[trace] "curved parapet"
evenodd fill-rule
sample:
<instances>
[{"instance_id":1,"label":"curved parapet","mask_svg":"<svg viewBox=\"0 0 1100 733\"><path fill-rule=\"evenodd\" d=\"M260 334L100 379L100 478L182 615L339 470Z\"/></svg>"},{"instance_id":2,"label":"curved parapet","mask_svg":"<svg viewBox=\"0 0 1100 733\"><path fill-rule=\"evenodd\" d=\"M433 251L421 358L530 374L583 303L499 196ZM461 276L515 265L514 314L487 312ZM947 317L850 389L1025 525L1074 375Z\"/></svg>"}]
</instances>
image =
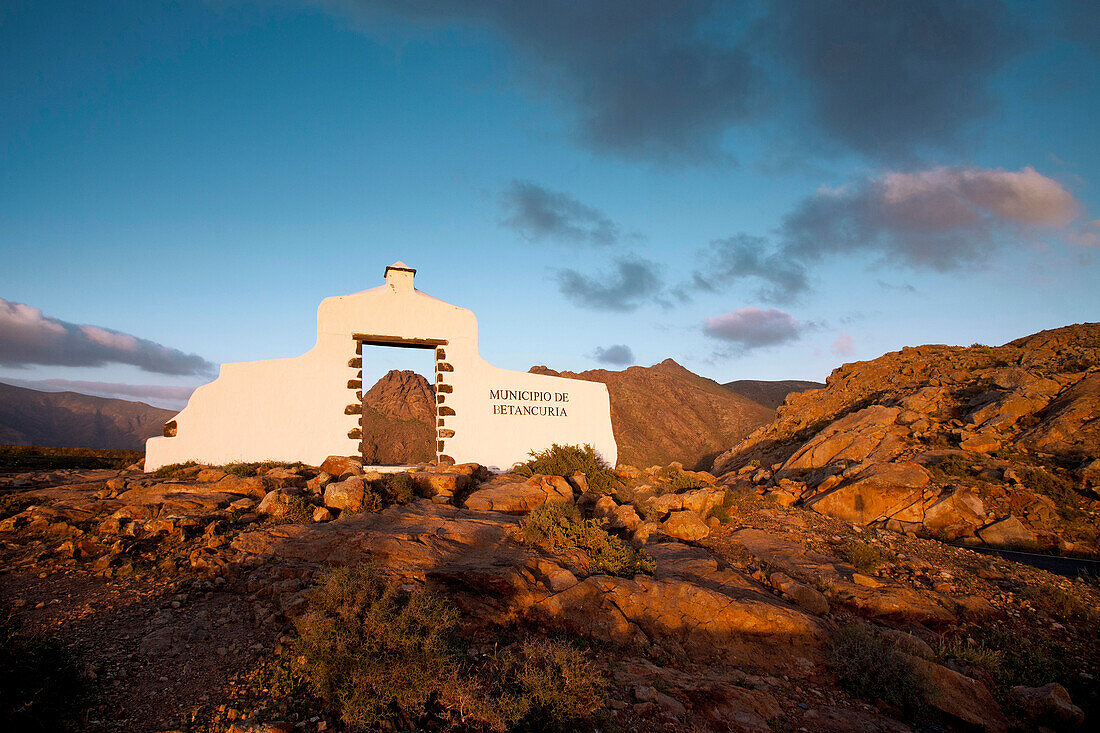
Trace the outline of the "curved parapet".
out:
<instances>
[{"instance_id":1,"label":"curved parapet","mask_svg":"<svg viewBox=\"0 0 1100 733\"><path fill-rule=\"evenodd\" d=\"M609 396L604 384L500 369L488 364L478 353L478 324L473 313L417 291L413 284L415 271L398 262L386 269L386 284L355 294L324 299L318 310L318 339L312 350L296 358L224 364L216 380L196 390L185 408L165 425L165 436L147 440L145 470L190 460L215 465L241 461L274 460L318 465L329 455L360 455L359 433L362 396L362 344L428 349L435 351L436 417L436 456L442 462L474 462L503 469L552 444L592 444L612 466L618 455L611 425Z\"/></svg>"}]
</instances>

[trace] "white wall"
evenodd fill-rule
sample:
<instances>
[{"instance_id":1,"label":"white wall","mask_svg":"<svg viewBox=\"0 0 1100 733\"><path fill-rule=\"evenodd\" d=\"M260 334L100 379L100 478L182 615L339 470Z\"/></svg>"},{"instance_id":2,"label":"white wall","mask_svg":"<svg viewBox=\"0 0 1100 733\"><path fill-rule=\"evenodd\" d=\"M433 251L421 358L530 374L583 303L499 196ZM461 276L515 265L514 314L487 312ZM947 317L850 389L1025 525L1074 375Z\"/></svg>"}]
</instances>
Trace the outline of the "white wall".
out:
<instances>
[{"instance_id":1,"label":"white wall","mask_svg":"<svg viewBox=\"0 0 1100 733\"><path fill-rule=\"evenodd\" d=\"M318 309L318 341L312 350L296 358L224 364L217 380L198 389L175 419L177 435L147 440L145 470L190 460L214 465L240 461L299 461L316 466L330 455L358 455L359 438L349 438L347 433L358 426L359 415L345 415L345 406L356 402L355 389L348 389L348 381L357 378L358 369L347 364L357 354L353 334L446 340L444 361L455 370L439 374L454 391L443 394L444 404L457 414L443 417L444 428L456 434L445 438L442 453L458 462L472 462L503 469L552 444L592 444L611 465L616 465L617 450L611 427L609 396L604 384L499 369L487 363L478 353L478 323L473 313L414 290L413 272L400 263L387 269L385 285L351 295L326 298ZM490 399L490 391L499 389L550 392L552 401ZM499 414L529 406L548 406L565 411L557 415Z\"/></svg>"}]
</instances>

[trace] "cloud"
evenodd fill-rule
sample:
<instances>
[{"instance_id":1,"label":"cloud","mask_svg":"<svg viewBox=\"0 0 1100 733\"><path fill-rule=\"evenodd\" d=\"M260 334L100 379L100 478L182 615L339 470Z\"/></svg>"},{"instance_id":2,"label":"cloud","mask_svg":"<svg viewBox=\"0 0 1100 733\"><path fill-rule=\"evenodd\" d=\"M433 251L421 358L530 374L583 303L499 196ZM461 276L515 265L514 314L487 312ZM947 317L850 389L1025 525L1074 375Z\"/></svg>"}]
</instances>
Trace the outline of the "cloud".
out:
<instances>
[{"instance_id":1,"label":"cloud","mask_svg":"<svg viewBox=\"0 0 1100 733\"><path fill-rule=\"evenodd\" d=\"M1060 183L1027 167L1019 171L958 167L942 167L913 173L892 172L839 189L825 189L803 201L784 219L781 230L783 252L807 261L829 254L864 251L914 267L946 271L978 263L999 246L997 233L1016 234L1027 228L1066 226L1081 210L1076 200Z\"/></svg>"},{"instance_id":2,"label":"cloud","mask_svg":"<svg viewBox=\"0 0 1100 733\"><path fill-rule=\"evenodd\" d=\"M632 364L636 361L633 353L629 346L622 344L616 344L605 347L597 347L592 354L593 358L602 363L623 366Z\"/></svg>"},{"instance_id":3,"label":"cloud","mask_svg":"<svg viewBox=\"0 0 1100 733\"><path fill-rule=\"evenodd\" d=\"M593 149L622 156L667 162L729 160L720 145L725 130L750 116L757 74L753 59L731 34L736 19L725 17L714 23L715 13L729 14L729 8L713 0L608 0L593 3L549 2L542 0L468 0L458 3L441 0L343 0L349 6L367 14L366 28L375 29L379 15L426 25L465 24L492 28L529 61L525 72L531 85L555 101L565 100L571 113L576 138Z\"/></svg>"},{"instance_id":4,"label":"cloud","mask_svg":"<svg viewBox=\"0 0 1100 733\"><path fill-rule=\"evenodd\" d=\"M632 257L615 260L612 274L605 274L593 277L571 269L562 269L556 273L561 293L578 306L597 310L632 311L647 301L659 299L662 288L658 265L642 258Z\"/></svg>"},{"instance_id":5,"label":"cloud","mask_svg":"<svg viewBox=\"0 0 1100 733\"><path fill-rule=\"evenodd\" d=\"M916 293L916 288L912 285L908 283L903 283L899 285L890 284L880 279L875 282L881 290L888 293L892 292L911 293Z\"/></svg>"},{"instance_id":6,"label":"cloud","mask_svg":"<svg viewBox=\"0 0 1100 733\"><path fill-rule=\"evenodd\" d=\"M1082 206L1062 184L1028 167L1015 171L969 167L940 167L917 172L888 172L837 188L824 188L797 203L783 219L775 240L741 234L713 242L698 253L702 265L694 273L695 288L715 292L723 285L751 277L765 284L757 294L764 302L783 303L794 301L809 288L808 273L816 263L829 258L855 254L897 266L944 272L982 266L997 250L1038 230L1052 231L1077 244L1090 245L1100 230L1092 224L1073 231ZM890 286L880 282L881 288L914 291L910 285Z\"/></svg>"},{"instance_id":7,"label":"cloud","mask_svg":"<svg viewBox=\"0 0 1100 733\"><path fill-rule=\"evenodd\" d=\"M1071 232L1068 236L1071 242L1083 247L1100 247L1100 218L1087 223L1081 227L1079 231Z\"/></svg>"},{"instance_id":8,"label":"cloud","mask_svg":"<svg viewBox=\"0 0 1100 733\"><path fill-rule=\"evenodd\" d=\"M855 348L855 341L852 335L845 333L838 336L833 342L831 346L832 353L838 356L844 357L848 357L854 354Z\"/></svg>"},{"instance_id":9,"label":"cloud","mask_svg":"<svg viewBox=\"0 0 1100 733\"><path fill-rule=\"evenodd\" d=\"M801 323L785 311L774 309L764 310L752 307L748 307L705 319L703 329L706 335L732 344L742 353L756 348L779 345L797 340L810 328L810 324Z\"/></svg>"},{"instance_id":10,"label":"cloud","mask_svg":"<svg viewBox=\"0 0 1100 733\"><path fill-rule=\"evenodd\" d=\"M130 364L146 371L172 375L210 375L216 366L195 354L190 354L127 334L95 326L74 324L44 315L40 309L0 298L0 366L23 367L30 365L99 366L109 363Z\"/></svg>"},{"instance_id":11,"label":"cloud","mask_svg":"<svg viewBox=\"0 0 1100 733\"><path fill-rule=\"evenodd\" d=\"M794 295L807 289L808 285L806 269L802 264L781 252L769 251L770 247L767 239L743 234L738 234L728 238L714 241L701 254L704 264L693 276L696 287L711 292L717 292L723 284L746 278L753 278L764 284L757 292L758 297L766 303L788 303Z\"/></svg>"},{"instance_id":12,"label":"cloud","mask_svg":"<svg viewBox=\"0 0 1100 733\"><path fill-rule=\"evenodd\" d=\"M23 380L4 377L0 381L17 386L48 392L70 391L89 395L138 400L164 407L183 408L195 388L191 386L147 385L61 379Z\"/></svg>"},{"instance_id":13,"label":"cloud","mask_svg":"<svg viewBox=\"0 0 1100 733\"><path fill-rule=\"evenodd\" d=\"M761 27L775 52L803 81L814 115L827 133L854 149L876 157L911 157L915 148L953 146L961 129L997 108L991 88L995 75L1027 46L1025 30L1001 0L882 2L874 0L815 0L811 2L775 2Z\"/></svg>"},{"instance_id":14,"label":"cloud","mask_svg":"<svg viewBox=\"0 0 1100 733\"><path fill-rule=\"evenodd\" d=\"M502 193L502 205L509 215L502 223L518 232L526 238L536 241L547 239L599 245L615 244L621 237L620 227L599 210L584 204L567 194L550 191L535 184L516 180Z\"/></svg>"}]
</instances>

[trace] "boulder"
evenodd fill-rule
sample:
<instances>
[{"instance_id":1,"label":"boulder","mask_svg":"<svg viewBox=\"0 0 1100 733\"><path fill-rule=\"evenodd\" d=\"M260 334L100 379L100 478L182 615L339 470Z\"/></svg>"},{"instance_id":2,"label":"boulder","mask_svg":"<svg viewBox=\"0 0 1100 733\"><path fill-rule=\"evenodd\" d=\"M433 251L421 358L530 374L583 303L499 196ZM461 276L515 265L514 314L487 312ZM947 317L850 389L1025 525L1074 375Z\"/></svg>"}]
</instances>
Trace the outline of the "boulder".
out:
<instances>
[{"instance_id":1,"label":"boulder","mask_svg":"<svg viewBox=\"0 0 1100 733\"><path fill-rule=\"evenodd\" d=\"M823 594L804 584L794 580L789 576L783 573L773 573L769 578L770 584L805 610L818 616L827 615L830 610L828 601Z\"/></svg>"},{"instance_id":2,"label":"boulder","mask_svg":"<svg viewBox=\"0 0 1100 733\"><path fill-rule=\"evenodd\" d=\"M979 498L968 490L956 490L940 498L924 511L923 527L926 533L935 537L945 536L949 540L954 540L960 537L973 535L974 531L985 522L984 506Z\"/></svg>"},{"instance_id":3,"label":"boulder","mask_svg":"<svg viewBox=\"0 0 1100 733\"><path fill-rule=\"evenodd\" d=\"M887 518L923 499L922 489L929 483L930 477L927 471L918 464L910 462L873 464L859 473L851 480L830 491L817 495L807 503L807 507L819 513L839 518L849 522L864 525Z\"/></svg>"},{"instance_id":4,"label":"boulder","mask_svg":"<svg viewBox=\"0 0 1100 733\"><path fill-rule=\"evenodd\" d=\"M1010 548L1014 547L1027 548L1034 548L1037 543L1037 537L1035 533L1027 529L1017 517L1010 515L1005 519L978 530L978 535L982 542L993 546Z\"/></svg>"},{"instance_id":5,"label":"boulder","mask_svg":"<svg viewBox=\"0 0 1100 733\"><path fill-rule=\"evenodd\" d=\"M616 508L613 517L610 518L610 525L614 528L621 528L631 532L635 530L642 524L642 520L633 505L624 505Z\"/></svg>"},{"instance_id":6,"label":"boulder","mask_svg":"<svg viewBox=\"0 0 1100 733\"><path fill-rule=\"evenodd\" d=\"M721 506L725 499L725 491L708 488L704 488L685 492L680 495L682 508L690 510L704 516L717 506Z\"/></svg>"},{"instance_id":7,"label":"boulder","mask_svg":"<svg viewBox=\"0 0 1100 733\"><path fill-rule=\"evenodd\" d=\"M513 474L503 474L482 485L467 497L465 504L466 508L475 511L491 511L509 513L526 513L543 504L548 503L573 501L573 489L565 477L537 475L527 478Z\"/></svg>"},{"instance_id":8,"label":"boulder","mask_svg":"<svg viewBox=\"0 0 1100 733\"><path fill-rule=\"evenodd\" d=\"M355 475L361 475L363 472L363 466L362 459L357 457L339 456L330 456L320 465L320 470L333 476L339 477L349 472Z\"/></svg>"},{"instance_id":9,"label":"boulder","mask_svg":"<svg viewBox=\"0 0 1100 733\"><path fill-rule=\"evenodd\" d=\"M916 656L907 655L917 673L924 679L926 699L931 706L966 725L992 732L1009 730L1009 722L987 688L980 682L947 668Z\"/></svg>"},{"instance_id":10,"label":"boulder","mask_svg":"<svg viewBox=\"0 0 1100 733\"><path fill-rule=\"evenodd\" d=\"M356 512L363 510L367 489L366 483L360 476L353 476L342 481L328 484L324 491L324 502L325 506L343 511Z\"/></svg>"},{"instance_id":11,"label":"boulder","mask_svg":"<svg viewBox=\"0 0 1100 733\"><path fill-rule=\"evenodd\" d=\"M1001 448L1001 444L999 440L987 434L983 434L979 433L965 438L959 444L962 449L966 451L980 453L988 453L996 451Z\"/></svg>"},{"instance_id":12,"label":"boulder","mask_svg":"<svg viewBox=\"0 0 1100 733\"><path fill-rule=\"evenodd\" d=\"M1082 709L1073 704L1069 694L1064 687L1057 683L1051 683L1041 687L1016 686L1011 688L1009 697L1013 704L1037 725L1049 727L1058 730L1075 730L1085 721Z\"/></svg>"},{"instance_id":13,"label":"boulder","mask_svg":"<svg viewBox=\"0 0 1100 733\"><path fill-rule=\"evenodd\" d=\"M472 480L469 474L454 472L439 472L417 471L410 474L414 481L424 488L428 497L439 503L446 503L452 500L453 496L467 488Z\"/></svg>"},{"instance_id":14,"label":"boulder","mask_svg":"<svg viewBox=\"0 0 1100 733\"><path fill-rule=\"evenodd\" d=\"M710 531L708 526L696 512L689 510L671 512L669 517L661 526L663 532L671 537L686 541L697 541L709 535Z\"/></svg>"},{"instance_id":15,"label":"boulder","mask_svg":"<svg viewBox=\"0 0 1100 733\"><path fill-rule=\"evenodd\" d=\"M257 511L275 519L284 519L294 507L302 501L303 493L299 490L291 488L281 488L269 492L258 505Z\"/></svg>"}]
</instances>

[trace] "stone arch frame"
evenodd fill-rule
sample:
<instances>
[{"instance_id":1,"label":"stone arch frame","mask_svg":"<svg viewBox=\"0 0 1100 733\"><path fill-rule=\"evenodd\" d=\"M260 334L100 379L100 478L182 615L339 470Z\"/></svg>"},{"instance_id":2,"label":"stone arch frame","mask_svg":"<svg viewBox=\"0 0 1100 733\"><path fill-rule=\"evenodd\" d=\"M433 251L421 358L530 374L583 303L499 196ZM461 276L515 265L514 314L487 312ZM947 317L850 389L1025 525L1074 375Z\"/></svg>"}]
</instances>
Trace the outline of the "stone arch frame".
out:
<instances>
[{"instance_id":1,"label":"stone arch frame","mask_svg":"<svg viewBox=\"0 0 1100 733\"><path fill-rule=\"evenodd\" d=\"M434 385L436 396L434 408L435 436L433 448L438 463L454 463L453 459L445 454L446 440L456 435L455 430L446 427L445 416L456 414L453 409L445 405L447 396L453 393L453 385L444 381L444 374L454 373L454 367L446 361L446 347L450 341L439 338L408 338L375 334L352 333L352 339L355 343L355 356L349 362L349 367L358 368L356 378L348 381L348 388L356 390L356 402L347 406L345 413L357 411L362 414L363 387L362 354L364 345L425 350L432 350L434 357ZM349 438L362 439L362 416L358 420L360 427L349 432ZM361 441L358 446L359 454L363 454L364 446Z\"/></svg>"}]
</instances>

